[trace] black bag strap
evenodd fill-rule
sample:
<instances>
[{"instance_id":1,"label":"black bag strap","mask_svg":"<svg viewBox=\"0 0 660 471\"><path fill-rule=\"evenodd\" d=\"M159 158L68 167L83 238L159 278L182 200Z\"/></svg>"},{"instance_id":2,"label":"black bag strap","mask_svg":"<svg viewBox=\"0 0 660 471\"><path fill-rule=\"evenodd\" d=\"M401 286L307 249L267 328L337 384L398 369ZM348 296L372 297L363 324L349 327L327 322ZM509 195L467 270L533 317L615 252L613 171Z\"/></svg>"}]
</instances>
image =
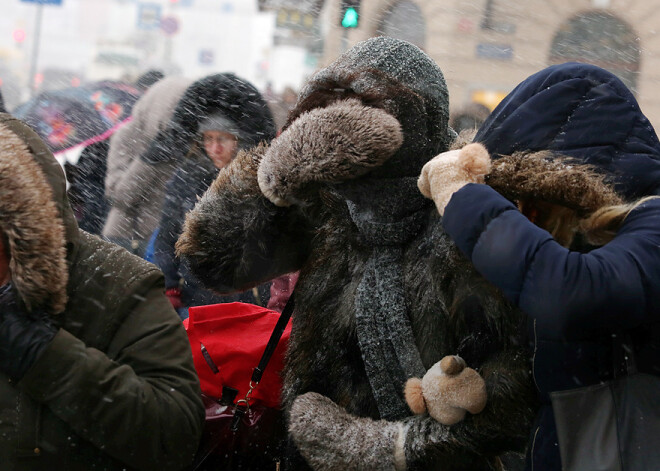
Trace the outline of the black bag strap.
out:
<instances>
[{"instance_id":1,"label":"black bag strap","mask_svg":"<svg viewBox=\"0 0 660 471\"><path fill-rule=\"evenodd\" d=\"M293 312L295 303L294 300L294 292L292 292L276 324L263 353L258 365L254 370L250 381L256 385L259 383L262 377L263 373L269 362L275 350Z\"/></svg>"},{"instance_id":2,"label":"black bag strap","mask_svg":"<svg viewBox=\"0 0 660 471\"><path fill-rule=\"evenodd\" d=\"M261 359L258 365L254 370L251 378L248 391L243 399L239 399L235 404L236 405L232 422L230 426L230 430L235 433L238 429L242 419L249 410L250 406L250 397L253 390L258 385L267 366L291 317L294 307L294 292L292 292L276 324L262 355Z\"/></svg>"}]
</instances>

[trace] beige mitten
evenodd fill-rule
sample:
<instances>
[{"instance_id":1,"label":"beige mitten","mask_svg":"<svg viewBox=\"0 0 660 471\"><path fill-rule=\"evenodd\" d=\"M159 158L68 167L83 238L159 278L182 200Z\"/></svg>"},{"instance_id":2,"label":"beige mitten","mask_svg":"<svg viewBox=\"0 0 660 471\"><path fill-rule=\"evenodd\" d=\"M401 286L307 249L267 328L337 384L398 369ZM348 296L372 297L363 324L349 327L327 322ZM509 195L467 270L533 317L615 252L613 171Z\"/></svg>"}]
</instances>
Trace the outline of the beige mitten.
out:
<instances>
[{"instance_id":1,"label":"beige mitten","mask_svg":"<svg viewBox=\"0 0 660 471\"><path fill-rule=\"evenodd\" d=\"M472 143L458 150L453 150L440 154L425 164L418 180L418 186L423 195L434 200L440 214L443 215L445 207L454 193L468 183L483 183L485 175L490 172L491 162L488 152L482 144Z\"/></svg>"},{"instance_id":2,"label":"beige mitten","mask_svg":"<svg viewBox=\"0 0 660 471\"><path fill-rule=\"evenodd\" d=\"M477 414L483 410L487 401L486 385L482 377L473 368L467 368L464 360L458 356L447 356L431 367L421 380L417 378L410 378L406 384L405 391L406 401L414 414L422 414L428 411L429 415L442 424L451 425L462 421L466 413Z\"/></svg>"}]
</instances>

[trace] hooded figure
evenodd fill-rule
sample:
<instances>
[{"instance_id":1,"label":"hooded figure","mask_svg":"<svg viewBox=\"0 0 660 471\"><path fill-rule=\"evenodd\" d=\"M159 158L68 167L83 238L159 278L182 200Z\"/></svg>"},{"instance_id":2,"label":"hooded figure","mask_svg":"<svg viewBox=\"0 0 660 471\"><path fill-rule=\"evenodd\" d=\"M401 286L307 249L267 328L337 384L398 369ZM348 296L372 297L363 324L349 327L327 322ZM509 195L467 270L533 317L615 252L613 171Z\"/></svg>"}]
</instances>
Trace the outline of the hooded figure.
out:
<instances>
[{"instance_id":1,"label":"hooded figure","mask_svg":"<svg viewBox=\"0 0 660 471\"><path fill-rule=\"evenodd\" d=\"M431 161L422 175L430 175L431 192L439 207L444 213L443 226L476 268L529 316L528 330L533 341L533 369L542 404L532 431L527 463L529 469L560 470L562 465L550 393L598 384L622 373L614 368L617 348L613 339L630 337L637 367L640 372L660 375L660 198L636 203L648 195L660 195L660 141L631 93L616 76L593 65L569 63L547 68L525 80L501 102L475 136L492 155L492 169L484 184L465 184L451 195L441 196L448 182L447 154ZM607 451L596 447L598 454Z\"/></svg>"},{"instance_id":2,"label":"hooded figure","mask_svg":"<svg viewBox=\"0 0 660 471\"><path fill-rule=\"evenodd\" d=\"M154 245L154 261L164 273L168 296L183 317L187 316L187 307L225 302L241 301L265 306L268 301L269 285L265 285L256 290L222 296L205 289L201 285L175 255L175 243L181 233L185 216L212 182L222 168L233 159L237 150L251 147L262 141L269 142L275 135L274 123L268 107L259 93L251 84L229 73L208 76L195 82L188 88L179 102L166 129L157 136L142 158L151 160L153 165L160 165L164 162L177 162L177 168L166 186L158 233ZM188 135L189 141L178 141Z\"/></svg>"},{"instance_id":3,"label":"hooded figure","mask_svg":"<svg viewBox=\"0 0 660 471\"><path fill-rule=\"evenodd\" d=\"M163 276L154 266L79 229L66 196L64 175L59 164L36 134L21 122L4 114L0 117L0 283L4 283L3 267L8 268L9 280L0 290L0 467L4 470L66 470L181 469L191 463L201 433L204 411L186 333L163 293Z\"/></svg>"},{"instance_id":4,"label":"hooded figure","mask_svg":"<svg viewBox=\"0 0 660 471\"><path fill-rule=\"evenodd\" d=\"M175 169L175 162L171 160L150 164L139 158L141 153L147 149L154 137L168 125L178 101L191 83L189 79L178 77L170 77L162 80L154 85L138 100L132 111L132 120L116 132L110 139L107 175L105 181L105 194L111 206L103 231L103 236L138 255L143 256L147 242L158 225L164 198L165 185Z\"/></svg>"},{"instance_id":5,"label":"hooded figure","mask_svg":"<svg viewBox=\"0 0 660 471\"><path fill-rule=\"evenodd\" d=\"M299 451L314 469L491 469L506 450L523 450L535 405L528 361L522 354L518 313L471 268L442 230L438 213L415 187L422 165L437 153L447 149L456 136L448 126L448 94L443 75L437 65L417 47L400 40L380 36L358 44L309 80L282 134L270 144L240 154L219 176L190 214L177 247L203 282L219 290L242 289L300 268L291 337L285 366L283 400L289 416L289 429ZM450 354L460 355L485 378L489 401L484 411L450 428L427 416L413 416L404 399L406 379L421 376L436 362ZM306 469L305 462L293 452L287 464L289 469Z\"/></svg>"}]
</instances>

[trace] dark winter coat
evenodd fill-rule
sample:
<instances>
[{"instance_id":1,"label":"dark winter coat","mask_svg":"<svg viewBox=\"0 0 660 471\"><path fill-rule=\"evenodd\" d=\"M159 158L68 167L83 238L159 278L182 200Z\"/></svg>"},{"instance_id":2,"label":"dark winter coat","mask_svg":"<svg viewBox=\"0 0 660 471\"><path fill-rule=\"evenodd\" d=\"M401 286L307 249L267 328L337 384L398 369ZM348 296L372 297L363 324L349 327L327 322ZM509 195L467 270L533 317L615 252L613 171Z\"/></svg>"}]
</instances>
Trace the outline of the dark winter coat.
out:
<instances>
[{"instance_id":1,"label":"dark winter coat","mask_svg":"<svg viewBox=\"0 0 660 471\"><path fill-rule=\"evenodd\" d=\"M576 210L583 217L600 207L660 193L660 143L651 125L640 110L633 96L615 76L597 67L580 64L567 64L548 68L526 79L499 105L475 137L497 156L520 151L550 150L554 152L502 157L494 161L494 170L487 182L507 198L485 185L468 185L454 194L445 211L443 226L480 272L530 317L529 330L533 343L535 379L543 404L534 428L528 466L533 469L561 469L554 418L548 393L594 384L613 378L613 337L631 333L641 371L660 375L660 200L649 201L629 214L614 240L600 248L589 247L577 240L571 251L559 245L548 232L531 223L509 200L546 201ZM568 161L559 158L558 153L572 157Z\"/></svg>"},{"instance_id":2,"label":"dark winter coat","mask_svg":"<svg viewBox=\"0 0 660 471\"><path fill-rule=\"evenodd\" d=\"M181 302L185 307L233 301L249 302L265 306L268 301L269 285L260 286L256 296L252 290L237 294L233 288L231 294L221 296L206 289L191 274L186 265L177 258L174 251L176 241L181 233L185 215L189 212L217 175L218 171L201 148L198 129L200 122L210 115L220 113L236 124L239 130L238 149L248 148L262 141L267 142L275 136L274 124L269 108L257 90L250 84L232 74L227 73L208 76L195 82L188 88L179 102L166 129L158 134L152 144L142 156L143 160L157 165L169 159L180 163L167 185L154 252L155 262L165 274L167 288L181 288Z\"/></svg>"},{"instance_id":3,"label":"dark winter coat","mask_svg":"<svg viewBox=\"0 0 660 471\"><path fill-rule=\"evenodd\" d=\"M486 378L489 400L485 411L449 428L428 417L409 414L399 419L408 427L405 449L409 469L488 469L494 458L507 450L523 450L534 411L534 398L527 357L521 353L519 316L494 288L478 275L443 232L436 210L406 183L415 182L423 163L447 148L454 135L448 127L448 99L444 79L438 67L418 49L402 41L381 37L360 44L311 79L302 92L290 122L312 109L352 97L395 116L403 132L403 145L391 158L363 176L336 184L321 182L306 189L299 204L278 208L264 197L257 182L257 170L268 148L262 147L239 155L219 176L189 216L179 247L199 277L219 289L248 287L281 274L300 270L291 338L284 375L284 401L287 408L298 395L309 391L320 392L356 416L380 418L356 332L356 303L359 295L365 301L388 291L402 297L405 315L409 318L415 345L425 370L446 355L460 354ZM399 283L360 293L360 284L373 251L388 248L374 244L361 229L382 216L388 222L370 235L377 238L392 227L402 228L398 215L412 215L412 224L403 224L408 238L396 245L402 270ZM349 135L354 143L369 142L370 123L366 121L356 128L338 130L336 139ZM347 170L340 161L322 175L330 181ZM311 125L301 142L323 131ZM406 377L398 381L402 393ZM332 156L335 149L327 148L327 156Z\"/></svg>"},{"instance_id":4,"label":"dark winter coat","mask_svg":"<svg viewBox=\"0 0 660 471\"><path fill-rule=\"evenodd\" d=\"M79 225L81 229L92 234L101 234L104 225L110 208L109 203L105 196L105 183L109 145L109 139L89 145L82 150L79 159L75 165L67 165L67 178L70 184L69 192L69 198Z\"/></svg>"},{"instance_id":5,"label":"dark winter coat","mask_svg":"<svg viewBox=\"0 0 660 471\"><path fill-rule=\"evenodd\" d=\"M241 293L221 295L206 289L192 274L185 263L181 262L175 253L175 244L182 231L183 222L187 213L193 209L198 200L210 185L219 172L205 155L193 154L186 158L167 184L158 234L155 241L154 254L154 262L162 271L165 277L165 289L177 288L181 289L181 301L185 307L228 302L243 302L265 306L269 301L268 285L263 285L256 296L252 289Z\"/></svg>"},{"instance_id":6,"label":"dark winter coat","mask_svg":"<svg viewBox=\"0 0 660 471\"><path fill-rule=\"evenodd\" d=\"M0 468L9 471L67 470L182 469L191 462L201 431L204 416L199 387L185 331L163 292L163 277L155 267L117 247L79 230L66 196L64 175L60 166L37 135L23 124L6 114L0 117L0 141L4 145L0 157L0 170L2 177L19 184L9 193L5 182L0 189L0 225L7 236L11 254L12 283L24 304L48 313L59 330L50 344L17 384L0 373Z\"/></svg>"}]
</instances>

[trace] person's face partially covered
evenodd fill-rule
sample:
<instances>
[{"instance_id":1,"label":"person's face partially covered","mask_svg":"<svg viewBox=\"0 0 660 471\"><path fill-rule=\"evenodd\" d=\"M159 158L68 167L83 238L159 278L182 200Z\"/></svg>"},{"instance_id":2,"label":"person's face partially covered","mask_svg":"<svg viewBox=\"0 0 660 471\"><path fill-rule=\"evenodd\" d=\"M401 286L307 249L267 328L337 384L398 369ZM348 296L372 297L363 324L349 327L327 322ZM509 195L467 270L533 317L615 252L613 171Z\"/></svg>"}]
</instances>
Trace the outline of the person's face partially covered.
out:
<instances>
[{"instance_id":1,"label":"person's face partially covered","mask_svg":"<svg viewBox=\"0 0 660 471\"><path fill-rule=\"evenodd\" d=\"M234 157L237 151L237 138L232 134L227 132L216 130L209 130L203 132L203 143L206 153L213 163L216 168L220 169L227 165Z\"/></svg>"}]
</instances>

